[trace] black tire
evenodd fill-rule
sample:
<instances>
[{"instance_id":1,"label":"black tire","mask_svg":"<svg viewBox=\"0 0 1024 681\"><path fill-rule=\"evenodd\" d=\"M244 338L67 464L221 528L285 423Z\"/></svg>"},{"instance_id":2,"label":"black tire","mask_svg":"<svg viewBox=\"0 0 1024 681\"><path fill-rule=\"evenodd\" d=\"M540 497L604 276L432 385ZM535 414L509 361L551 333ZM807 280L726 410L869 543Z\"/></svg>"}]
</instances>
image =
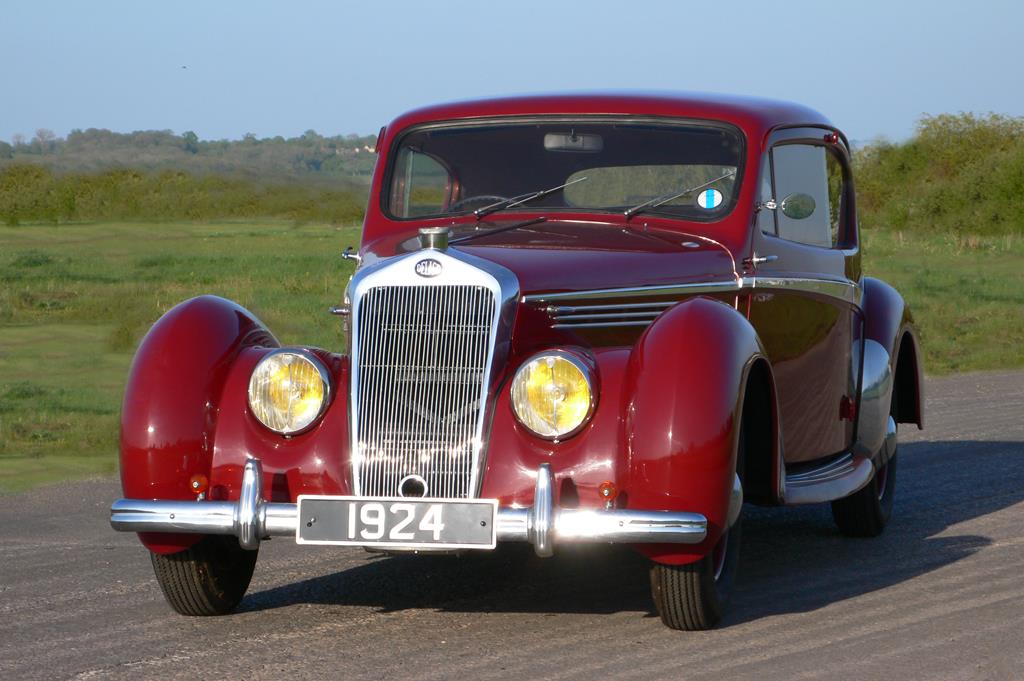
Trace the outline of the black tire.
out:
<instances>
[{"instance_id":1,"label":"black tire","mask_svg":"<svg viewBox=\"0 0 1024 681\"><path fill-rule=\"evenodd\" d=\"M727 609L732 593L738 566L742 532L742 512L711 552L695 563L678 566L654 563L650 569L650 577L652 598L663 624L672 629L688 631L708 630L717 625ZM740 429L737 453L737 473L743 480L746 443L745 427Z\"/></svg>"},{"instance_id":2,"label":"black tire","mask_svg":"<svg viewBox=\"0 0 1024 681\"><path fill-rule=\"evenodd\" d=\"M725 551L720 570L716 580L716 557L717 549L697 562L680 566L653 564L650 573L652 595L657 611L665 625L676 630L694 631L711 629L720 621L727 608L732 592L738 564L742 522L740 518L720 541Z\"/></svg>"},{"instance_id":3,"label":"black tire","mask_svg":"<svg viewBox=\"0 0 1024 681\"><path fill-rule=\"evenodd\" d=\"M833 518L841 533L853 537L874 537L880 535L890 519L892 512L897 467L898 441L897 445L886 464L879 469L865 487L850 496L833 501L831 507ZM895 386L891 395L890 416L895 419L897 400Z\"/></svg>"},{"instance_id":4,"label":"black tire","mask_svg":"<svg viewBox=\"0 0 1024 681\"><path fill-rule=\"evenodd\" d=\"M894 452L888 463L881 468L864 488L849 496L832 502L831 506L833 517L840 531L845 535L855 537L876 537L883 531L891 516L893 503L897 465L897 456Z\"/></svg>"},{"instance_id":5,"label":"black tire","mask_svg":"<svg viewBox=\"0 0 1024 681\"><path fill-rule=\"evenodd\" d=\"M241 548L236 538L229 536L207 536L183 552L167 555L151 553L154 572L166 599L173 609L182 615L197 616L223 615L232 612L241 601L248 587L255 567L258 550L249 551Z\"/></svg>"}]
</instances>

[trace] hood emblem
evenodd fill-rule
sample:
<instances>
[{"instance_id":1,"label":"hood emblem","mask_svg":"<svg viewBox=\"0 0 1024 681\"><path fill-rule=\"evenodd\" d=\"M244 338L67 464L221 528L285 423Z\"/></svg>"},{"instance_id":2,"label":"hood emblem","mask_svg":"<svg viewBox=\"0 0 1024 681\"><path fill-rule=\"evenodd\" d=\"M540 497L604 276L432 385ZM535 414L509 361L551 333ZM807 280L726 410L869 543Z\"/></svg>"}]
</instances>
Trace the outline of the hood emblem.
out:
<instances>
[{"instance_id":1,"label":"hood emblem","mask_svg":"<svg viewBox=\"0 0 1024 681\"><path fill-rule=\"evenodd\" d=\"M417 261L415 265L415 271L418 276L430 278L441 274L443 268L442 264L438 260L431 258L428 258Z\"/></svg>"}]
</instances>

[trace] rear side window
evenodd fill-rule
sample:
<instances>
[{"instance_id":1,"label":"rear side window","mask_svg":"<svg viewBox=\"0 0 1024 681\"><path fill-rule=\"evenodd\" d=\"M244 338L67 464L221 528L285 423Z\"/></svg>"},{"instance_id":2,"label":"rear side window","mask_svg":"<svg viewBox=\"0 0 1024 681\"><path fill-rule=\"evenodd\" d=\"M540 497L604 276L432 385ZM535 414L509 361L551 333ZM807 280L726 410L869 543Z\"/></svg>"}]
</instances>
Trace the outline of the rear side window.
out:
<instances>
[{"instance_id":1,"label":"rear side window","mask_svg":"<svg viewBox=\"0 0 1024 681\"><path fill-rule=\"evenodd\" d=\"M830 187L828 161L830 156L824 146L798 144L788 144L775 147L772 151L772 157L776 211L777 235L784 239L817 246L832 247L837 239L841 177L839 187ZM832 208L833 200L837 205Z\"/></svg>"}]
</instances>

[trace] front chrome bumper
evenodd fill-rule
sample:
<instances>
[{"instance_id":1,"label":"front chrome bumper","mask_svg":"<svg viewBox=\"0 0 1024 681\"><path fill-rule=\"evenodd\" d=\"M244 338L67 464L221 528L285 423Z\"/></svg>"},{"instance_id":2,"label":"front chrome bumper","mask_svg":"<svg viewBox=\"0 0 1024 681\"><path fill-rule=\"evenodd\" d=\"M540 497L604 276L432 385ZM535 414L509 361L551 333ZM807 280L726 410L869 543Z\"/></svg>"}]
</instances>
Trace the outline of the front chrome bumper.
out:
<instances>
[{"instance_id":1,"label":"front chrome bumper","mask_svg":"<svg viewBox=\"0 0 1024 681\"><path fill-rule=\"evenodd\" d=\"M704 540L707 533L707 519L699 513L616 509L604 510L556 508L553 502L553 478L548 464L542 464L538 470L534 505L528 508L499 508L497 514L497 538L499 542L530 542L540 557L552 556L555 543L667 543L696 544ZM268 502L262 499L262 471L258 459L249 459L244 468L239 501L176 501L122 499L112 503L110 523L114 530L129 532L186 533L235 535L243 548L255 550L261 540L274 536L296 536L298 517L297 504Z\"/></svg>"}]
</instances>

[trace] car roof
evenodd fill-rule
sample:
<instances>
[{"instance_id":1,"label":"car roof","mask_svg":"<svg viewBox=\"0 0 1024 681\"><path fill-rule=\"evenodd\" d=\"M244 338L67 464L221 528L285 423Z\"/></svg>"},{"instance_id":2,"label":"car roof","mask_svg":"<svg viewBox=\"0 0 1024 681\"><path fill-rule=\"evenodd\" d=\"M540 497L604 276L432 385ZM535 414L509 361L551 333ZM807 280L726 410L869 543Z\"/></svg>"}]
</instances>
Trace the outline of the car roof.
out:
<instances>
[{"instance_id":1,"label":"car roof","mask_svg":"<svg viewBox=\"0 0 1024 681\"><path fill-rule=\"evenodd\" d=\"M805 125L833 127L830 121L817 111L799 104L769 99L733 95L680 92L585 92L561 94L538 94L460 101L431 105L410 111L394 119L388 127L389 135L409 126L429 122L484 117L498 117L565 114L616 115L693 118L725 121L736 125L755 138L778 126Z\"/></svg>"}]
</instances>

